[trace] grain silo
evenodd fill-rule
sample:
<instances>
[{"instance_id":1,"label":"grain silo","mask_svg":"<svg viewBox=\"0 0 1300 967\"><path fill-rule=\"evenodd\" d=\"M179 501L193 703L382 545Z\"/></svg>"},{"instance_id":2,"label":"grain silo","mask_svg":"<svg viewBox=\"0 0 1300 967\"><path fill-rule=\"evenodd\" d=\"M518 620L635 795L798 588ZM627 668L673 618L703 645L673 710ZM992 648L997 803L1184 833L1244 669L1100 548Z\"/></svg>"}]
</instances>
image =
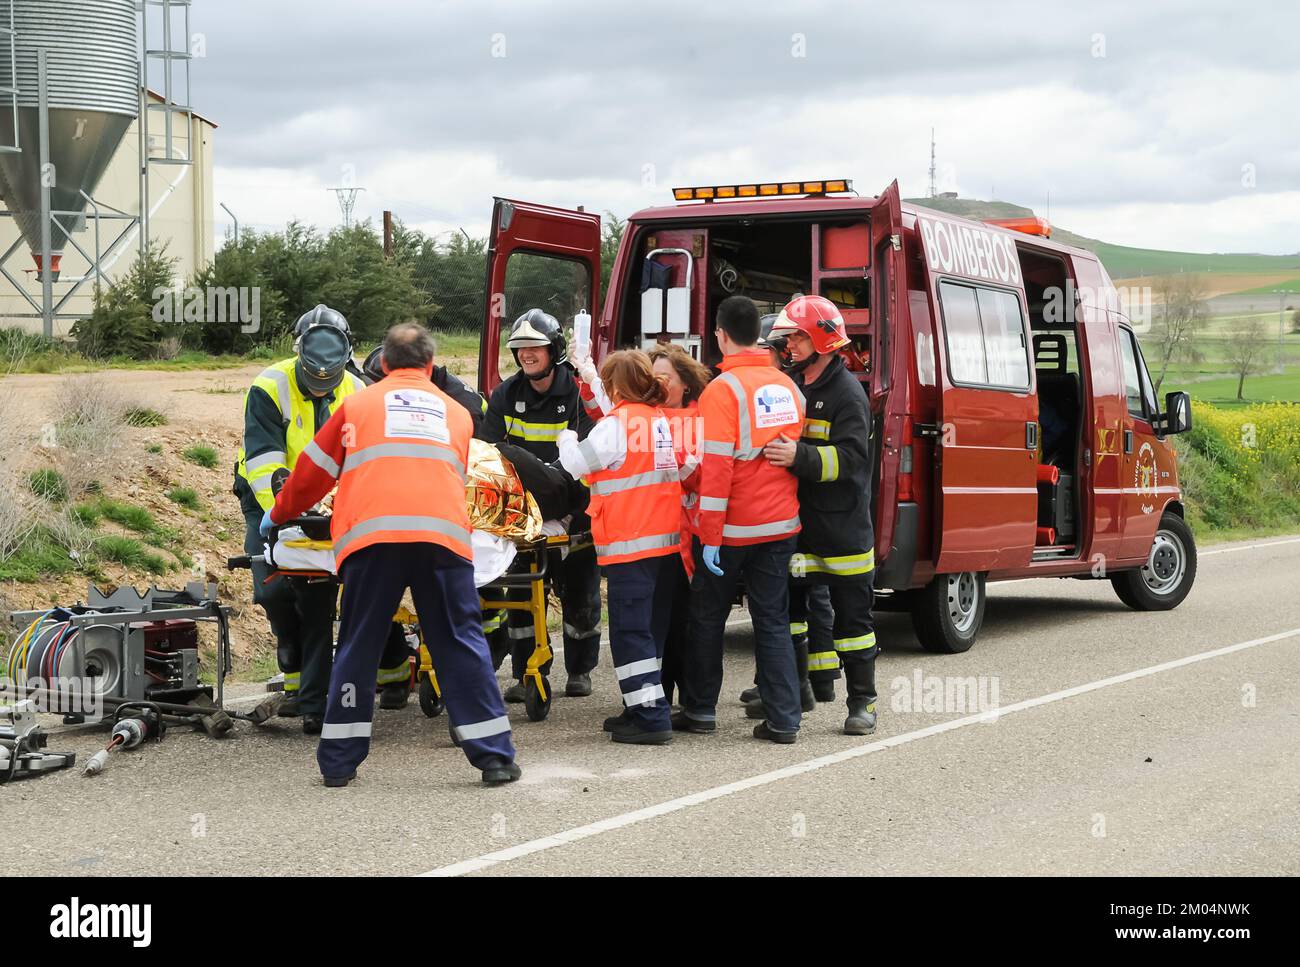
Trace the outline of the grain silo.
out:
<instances>
[{"instance_id":1,"label":"grain silo","mask_svg":"<svg viewBox=\"0 0 1300 967\"><path fill-rule=\"evenodd\" d=\"M46 90L49 113L48 152L51 187L50 209L64 214L52 221L50 243L52 275L57 278L58 264L67 240L67 227L85 207L83 192L91 195L140 108L137 38L137 10L135 0L13 0L13 36L0 38L0 86L7 86L10 76L16 80L16 94L0 94L0 131L7 142L16 128L19 150L0 153L0 195L39 265L42 246L40 120L39 110L38 51L46 51Z\"/></svg>"}]
</instances>

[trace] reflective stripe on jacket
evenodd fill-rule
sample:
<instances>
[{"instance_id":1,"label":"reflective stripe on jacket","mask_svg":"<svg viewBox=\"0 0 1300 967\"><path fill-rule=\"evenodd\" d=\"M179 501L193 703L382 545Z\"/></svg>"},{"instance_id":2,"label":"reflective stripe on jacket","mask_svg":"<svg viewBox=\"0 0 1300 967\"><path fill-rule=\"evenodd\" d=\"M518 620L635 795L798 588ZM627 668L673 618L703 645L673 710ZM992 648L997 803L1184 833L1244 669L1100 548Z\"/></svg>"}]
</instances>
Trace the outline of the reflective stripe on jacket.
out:
<instances>
[{"instance_id":1,"label":"reflective stripe on jacket","mask_svg":"<svg viewBox=\"0 0 1300 967\"><path fill-rule=\"evenodd\" d=\"M281 524L308 509L338 482L332 524L335 557L340 567L348 555L372 544L422 542L446 547L467 560L472 558L469 521L465 501L465 470L473 424L468 412L429 381L422 370L403 369L349 397L311 442L276 500L272 518Z\"/></svg>"},{"instance_id":2,"label":"reflective stripe on jacket","mask_svg":"<svg viewBox=\"0 0 1300 967\"><path fill-rule=\"evenodd\" d=\"M236 474L246 482L262 509L269 509L274 502L271 486L272 478L277 470L293 470L300 455L317 431L315 398L301 391L294 374L297 358L292 357L271 365L255 378L245 396L245 429L243 445L239 450ZM362 382L350 372L345 372L344 377L327 406L329 415L336 413L344 400L362 388ZM262 394L273 403L279 418L278 428L259 418L258 410L272 411L256 399L255 394Z\"/></svg>"},{"instance_id":3,"label":"reflective stripe on jacket","mask_svg":"<svg viewBox=\"0 0 1300 967\"><path fill-rule=\"evenodd\" d=\"M618 469L602 468L586 476L591 492L589 512L598 563L604 566L677 553L680 545L681 490L673 438L669 422L662 411L644 404L620 403L606 419L619 421L626 438L626 455Z\"/></svg>"},{"instance_id":4,"label":"reflective stripe on jacket","mask_svg":"<svg viewBox=\"0 0 1300 967\"><path fill-rule=\"evenodd\" d=\"M772 366L766 349L726 356L720 366L722 373L707 386L699 402L703 425L699 511L699 536L704 545L743 545L775 540L800 531L797 479L788 469L774 466L763 457L763 446L780 436L798 440L805 415L803 397L790 379Z\"/></svg>"}]
</instances>

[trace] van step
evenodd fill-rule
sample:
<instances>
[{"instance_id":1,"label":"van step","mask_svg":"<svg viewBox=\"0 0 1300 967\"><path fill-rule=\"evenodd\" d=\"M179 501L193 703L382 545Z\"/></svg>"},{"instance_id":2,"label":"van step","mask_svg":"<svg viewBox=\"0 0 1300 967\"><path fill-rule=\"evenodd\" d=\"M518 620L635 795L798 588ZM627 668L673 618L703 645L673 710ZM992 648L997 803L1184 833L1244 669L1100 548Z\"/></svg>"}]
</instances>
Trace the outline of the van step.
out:
<instances>
[{"instance_id":1,"label":"van step","mask_svg":"<svg viewBox=\"0 0 1300 967\"><path fill-rule=\"evenodd\" d=\"M1073 557L1076 553L1076 549L1074 545L1055 545L1048 547L1038 547L1034 549L1032 556L1032 560L1036 561L1066 557Z\"/></svg>"}]
</instances>

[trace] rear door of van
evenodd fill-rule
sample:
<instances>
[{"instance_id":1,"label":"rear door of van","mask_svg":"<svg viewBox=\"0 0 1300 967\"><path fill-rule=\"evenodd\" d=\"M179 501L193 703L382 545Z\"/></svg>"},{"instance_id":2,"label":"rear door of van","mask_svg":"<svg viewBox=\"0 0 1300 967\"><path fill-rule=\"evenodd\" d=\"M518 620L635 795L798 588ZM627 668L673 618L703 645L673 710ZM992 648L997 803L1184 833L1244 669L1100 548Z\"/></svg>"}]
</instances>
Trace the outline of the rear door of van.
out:
<instances>
[{"instance_id":1,"label":"rear door of van","mask_svg":"<svg viewBox=\"0 0 1300 967\"><path fill-rule=\"evenodd\" d=\"M486 263L486 303L479 358L478 388L486 397L502 381L498 361L512 321L529 308L539 307L556 317L566 332L572 323L572 315L584 307L598 319L601 261L601 221L596 214L500 198L495 198Z\"/></svg>"},{"instance_id":2,"label":"rear door of van","mask_svg":"<svg viewBox=\"0 0 1300 967\"><path fill-rule=\"evenodd\" d=\"M1038 417L1028 317L1014 238L1009 233L919 209L917 226L929 275L929 294L938 328L934 347L940 397L938 426L933 427L938 457L937 573L984 572L1023 567L1031 562L1036 537Z\"/></svg>"}]
</instances>

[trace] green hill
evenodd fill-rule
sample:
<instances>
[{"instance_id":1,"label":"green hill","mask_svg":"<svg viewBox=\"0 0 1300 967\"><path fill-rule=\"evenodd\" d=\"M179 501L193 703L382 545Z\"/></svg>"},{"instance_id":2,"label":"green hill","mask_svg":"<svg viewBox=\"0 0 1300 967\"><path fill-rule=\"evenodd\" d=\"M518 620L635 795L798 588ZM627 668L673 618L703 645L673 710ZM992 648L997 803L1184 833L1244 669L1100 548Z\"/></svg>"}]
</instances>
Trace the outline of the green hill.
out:
<instances>
[{"instance_id":1,"label":"green hill","mask_svg":"<svg viewBox=\"0 0 1300 967\"><path fill-rule=\"evenodd\" d=\"M1115 244L1078 235L1053 224L1052 239L1096 252L1114 279L1184 272L1242 274L1295 272L1300 287L1300 254L1280 256L1241 253L1209 254L1146 249ZM977 220L1031 216L1036 213L1032 209L1006 202L937 197L907 199L907 203Z\"/></svg>"}]
</instances>

